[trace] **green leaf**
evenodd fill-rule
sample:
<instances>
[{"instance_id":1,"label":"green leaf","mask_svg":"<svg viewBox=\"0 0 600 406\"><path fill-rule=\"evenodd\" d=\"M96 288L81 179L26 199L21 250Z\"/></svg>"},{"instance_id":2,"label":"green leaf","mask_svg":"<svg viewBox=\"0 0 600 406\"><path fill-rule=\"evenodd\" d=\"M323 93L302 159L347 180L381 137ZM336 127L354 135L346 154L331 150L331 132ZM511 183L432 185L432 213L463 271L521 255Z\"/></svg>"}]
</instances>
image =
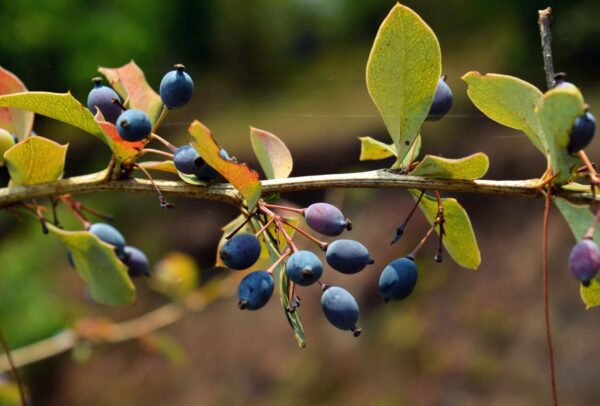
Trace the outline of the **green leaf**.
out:
<instances>
[{"instance_id":1,"label":"green leaf","mask_svg":"<svg viewBox=\"0 0 600 406\"><path fill-rule=\"evenodd\" d=\"M110 305L116 305L132 303L135 298L135 288L127 273L127 267L117 257L113 246L102 241L88 231L66 231L58 228L51 224L47 224L49 231L56 235L65 245L71 253L75 267L88 286L92 298L99 303Z\"/></svg>"},{"instance_id":2,"label":"green leaf","mask_svg":"<svg viewBox=\"0 0 600 406\"><path fill-rule=\"evenodd\" d=\"M465 179L470 180L479 179L485 175L489 167L489 160L486 154L479 152L463 158L455 159L443 158L438 156L426 155L410 174L414 176L422 176L442 178Z\"/></svg>"},{"instance_id":3,"label":"green leaf","mask_svg":"<svg viewBox=\"0 0 600 406\"><path fill-rule=\"evenodd\" d=\"M573 176L572 171L581 164L578 157L571 156L566 149L569 142L571 130L576 118L584 114L585 108L585 104L582 96L579 90L573 86L555 88L546 92L535 110L542 129L545 142L548 147L553 172L556 176L553 181L553 184L559 185L567 183Z\"/></svg>"},{"instance_id":4,"label":"green leaf","mask_svg":"<svg viewBox=\"0 0 600 406\"><path fill-rule=\"evenodd\" d=\"M101 67L97 70L104 75L113 87L123 99L128 101L128 106L145 112L154 124L160 115L163 104L160 97L150 86L147 82L143 72L133 60L127 64L117 68L111 68Z\"/></svg>"},{"instance_id":5,"label":"green leaf","mask_svg":"<svg viewBox=\"0 0 600 406\"><path fill-rule=\"evenodd\" d=\"M31 132L33 126L34 116L32 112L20 109L10 108L0 108L0 127L17 136L19 140L25 139ZM0 95L16 93L27 92L27 89L19 78L4 68L0 67Z\"/></svg>"},{"instance_id":6,"label":"green leaf","mask_svg":"<svg viewBox=\"0 0 600 406\"><path fill-rule=\"evenodd\" d=\"M223 159L220 154L221 149L213 137L209 129L196 119L190 126L188 130L196 142L193 146L208 165L216 170L235 187L242 195L246 199L249 211L253 210L261 195L261 185L258 173L245 164L233 162Z\"/></svg>"},{"instance_id":7,"label":"green leaf","mask_svg":"<svg viewBox=\"0 0 600 406\"><path fill-rule=\"evenodd\" d=\"M540 137L541 130L534 109L544 95L538 88L525 81L511 76L496 74L483 74L473 71L466 74L461 78L468 84L467 94L476 107L491 119L505 126L522 131L527 135L536 148L546 155L546 148L543 141Z\"/></svg>"},{"instance_id":8,"label":"green leaf","mask_svg":"<svg viewBox=\"0 0 600 406\"><path fill-rule=\"evenodd\" d=\"M580 294L583 301L586 305L586 308L589 309L593 307L600 306L600 281L596 278L591 280L590 284L587 287L582 284L580 286Z\"/></svg>"},{"instance_id":9,"label":"green leaf","mask_svg":"<svg viewBox=\"0 0 600 406\"><path fill-rule=\"evenodd\" d=\"M462 206L453 198L443 198L442 203L445 221L444 225L445 235L443 239L443 243L446 250L457 264L465 268L476 270L481 262L481 256L475 235L468 215ZM425 194L420 203L420 207L430 224L433 224L437 215L438 207L436 198ZM410 190L416 199L420 195L421 191ZM440 231L436 226L436 232Z\"/></svg>"},{"instance_id":10,"label":"green leaf","mask_svg":"<svg viewBox=\"0 0 600 406\"><path fill-rule=\"evenodd\" d=\"M398 3L392 9L381 25L373 44L367 65L367 87L372 99L378 108L395 145L397 160L393 168L398 169L402 164L403 158L409 153L405 143L412 143L428 114L436 87L441 75L441 51L437 38L429 26L412 10Z\"/></svg>"},{"instance_id":11,"label":"green leaf","mask_svg":"<svg viewBox=\"0 0 600 406\"><path fill-rule=\"evenodd\" d=\"M65 160L68 144L62 145L48 139L38 136L31 136L15 145L6 152L4 156L6 160L7 167L12 181L15 185L30 185L49 182L56 180L62 177L64 169Z\"/></svg>"},{"instance_id":12,"label":"green leaf","mask_svg":"<svg viewBox=\"0 0 600 406\"><path fill-rule=\"evenodd\" d=\"M178 176L185 182L196 186L202 186L206 187L206 186L210 185L210 181L208 181L200 180L199 178L192 174L185 174L181 172L177 171Z\"/></svg>"},{"instance_id":13,"label":"green leaf","mask_svg":"<svg viewBox=\"0 0 600 406\"><path fill-rule=\"evenodd\" d=\"M268 179L279 179L289 177L293 166L293 160L290 152L286 145L278 137L271 133L257 128L251 127L251 132L250 136L253 149L265 174Z\"/></svg>"},{"instance_id":14,"label":"green leaf","mask_svg":"<svg viewBox=\"0 0 600 406\"><path fill-rule=\"evenodd\" d=\"M395 156L396 155L396 151L393 144L387 144L377 140L371 137L358 137L361 142L361 150L359 159L360 161L373 160L380 160Z\"/></svg>"}]
</instances>

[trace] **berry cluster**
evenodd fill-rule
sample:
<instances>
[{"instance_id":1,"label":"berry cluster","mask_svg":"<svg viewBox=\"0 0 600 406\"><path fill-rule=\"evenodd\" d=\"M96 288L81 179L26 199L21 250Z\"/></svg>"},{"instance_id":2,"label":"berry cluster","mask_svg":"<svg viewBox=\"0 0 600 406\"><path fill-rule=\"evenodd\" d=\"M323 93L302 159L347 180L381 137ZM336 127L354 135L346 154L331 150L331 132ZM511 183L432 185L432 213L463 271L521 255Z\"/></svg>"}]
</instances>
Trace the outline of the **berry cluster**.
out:
<instances>
[{"instance_id":1,"label":"berry cluster","mask_svg":"<svg viewBox=\"0 0 600 406\"><path fill-rule=\"evenodd\" d=\"M266 270L252 271L241 280L238 291L238 304L240 309L257 310L264 306L272 296L274 288L273 273L280 265L285 265L285 274L291 282L290 295L294 302L287 311L293 312L299 304L299 298L295 293L295 286L309 286L318 282L323 292L321 302L323 311L329 322L339 329L352 331L356 337L361 331L357 326L359 307L353 296L341 287L327 285L322 279L323 273L323 262L314 252L307 250L299 250L285 227L289 227L315 244L324 252L327 264L336 271L346 274L353 274L361 271L374 262L370 256L367 248L358 241L347 239L338 239L331 243L321 241L289 220L274 211L278 210L294 212L303 215L309 228L316 232L329 237L336 237L346 230L351 230L351 223L336 206L325 203L315 203L304 209L298 209L259 201L257 208L252 216L257 218L262 227L253 234L247 233L237 233L241 228L228 237L219 254L221 259L226 266L235 270L241 270L249 268L256 264L260 257L262 249L260 238L273 238L273 232L282 234L286 242L285 248L279 251L279 258Z\"/></svg>"}]
</instances>

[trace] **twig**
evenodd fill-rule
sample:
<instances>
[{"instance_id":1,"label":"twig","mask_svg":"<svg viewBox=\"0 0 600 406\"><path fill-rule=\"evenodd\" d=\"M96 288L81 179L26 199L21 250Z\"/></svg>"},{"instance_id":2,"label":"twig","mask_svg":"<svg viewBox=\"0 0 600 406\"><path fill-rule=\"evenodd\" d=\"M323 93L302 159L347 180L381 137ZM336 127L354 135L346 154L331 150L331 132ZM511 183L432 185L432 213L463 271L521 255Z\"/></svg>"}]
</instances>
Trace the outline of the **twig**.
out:
<instances>
[{"instance_id":1,"label":"twig","mask_svg":"<svg viewBox=\"0 0 600 406\"><path fill-rule=\"evenodd\" d=\"M19 391L20 398L22 406L26 406L27 405L24 388L18 372L13 361L11 354L10 347L9 347L3 332L0 329L0 343L2 346L6 355L6 358L12 372L13 377L17 384Z\"/></svg>"},{"instance_id":2,"label":"twig","mask_svg":"<svg viewBox=\"0 0 600 406\"><path fill-rule=\"evenodd\" d=\"M546 9L538 11L538 22L540 33L543 59L547 85L549 89L553 88L556 84L552 49L552 36L551 27L553 19L551 7L547 7Z\"/></svg>"}]
</instances>

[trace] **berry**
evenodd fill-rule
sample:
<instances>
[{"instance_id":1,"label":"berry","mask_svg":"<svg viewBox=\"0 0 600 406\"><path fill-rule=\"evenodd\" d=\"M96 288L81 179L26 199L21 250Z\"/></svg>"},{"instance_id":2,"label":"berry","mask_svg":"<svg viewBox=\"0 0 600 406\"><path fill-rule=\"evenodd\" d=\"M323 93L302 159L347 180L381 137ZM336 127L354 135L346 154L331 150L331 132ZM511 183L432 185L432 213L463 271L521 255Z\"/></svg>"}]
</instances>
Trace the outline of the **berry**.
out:
<instances>
[{"instance_id":1,"label":"berry","mask_svg":"<svg viewBox=\"0 0 600 406\"><path fill-rule=\"evenodd\" d=\"M345 274L352 274L362 271L367 265L375 263L374 261L370 256L366 247L357 241L345 239L341 239L335 241L328 246L326 253L326 260L329 265L336 270Z\"/></svg>"},{"instance_id":2,"label":"berry","mask_svg":"<svg viewBox=\"0 0 600 406\"><path fill-rule=\"evenodd\" d=\"M272 296L274 288L274 282L272 277L267 271L256 271L250 273L241 280L238 290L238 305L241 310L256 310L264 306Z\"/></svg>"},{"instance_id":3,"label":"berry","mask_svg":"<svg viewBox=\"0 0 600 406\"><path fill-rule=\"evenodd\" d=\"M575 88L575 86L573 83L566 81L566 74L561 72L555 74L554 78L555 80L555 84L554 88L568 88L570 87Z\"/></svg>"},{"instance_id":4,"label":"berry","mask_svg":"<svg viewBox=\"0 0 600 406\"><path fill-rule=\"evenodd\" d=\"M346 229L351 230L351 224L337 207L327 203L314 203L305 210L305 216L308 226L315 231L327 236L338 236Z\"/></svg>"},{"instance_id":5,"label":"berry","mask_svg":"<svg viewBox=\"0 0 600 406\"><path fill-rule=\"evenodd\" d=\"M573 276L587 286L592 278L594 278L600 269L600 250L597 244L590 239L583 239L572 248L569 258L569 270Z\"/></svg>"},{"instance_id":6,"label":"berry","mask_svg":"<svg viewBox=\"0 0 600 406\"><path fill-rule=\"evenodd\" d=\"M289 279L301 286L307 286L319 280L322 274L323 270L322 262L320 260L315 254L310 251L302 250L303 251L298 251L291 255L287 262L286 272Z\"/></svg>"},{"instance_id":7,"label":"berry","mask_svg":"<svg viewBox=\"0 0 600 406\"><path fill-rule=\"evenodd\" d=\"M257 237L252 234L238 234L226 242L222 248L220 253L220 257L227 267L237 270L242 270L248 268L257 262L260 256L261 250L261 246Z\"/></svg>"},{"instance_id":8,"label":"berry","mask_svg":"<svg viewBox=\"0 0 600 406\"><path fill-rule=\"evenodd\" d=\"M147 258L145 254L139 249L135 247L129 246L125 246L124 250L125 256L123 261L128 267L128 273L130 277L150 276L149 269L149 263Z\"/></svg>"},{"instance_id":9,"label":"berry","mask_svg":"<svg viewBox=\"0 0 600 406\"><path fill-rule=\"evenodd\" d=\"M408 257L403 257L393 261L385 267L380 277L379 284L379 288L385 301L394 300L402 300L409 296L416 286L418 275L417 267L412 258Z\"/></svg>"},{"instance_id":10,"label":"berry","mask_svg":"<svg viewBox=\"0 0 600 406\"><path fill-rule=\"evenodd\" d=\"M0 166L5 163L4 154L7 150L14 146L16 142L14 137L11 133L4 129L0 127Z\"/></svg>"},{"instance_id":11,"label":"berry","mask_svg":"<svg viewBox=\"0 0 600 406\"><path fill-rule=\"evenodd\" d=\"M117 254L121 258L125 258L125 240L123 236L117 229L110 225L105 223L94 223L89 227L88 231L92 233L102 241L114 246Z\"/></svg>"},{"instance_id":12,"label":"berry","mask_svg":"<svg viewBox=\"0 0 600 406\"><path fill-rule=\"evenodd\" d=\"M445 116L450 110L452 106L453 102L453 96L452 92L450 88L446 82L446 76L442 75L438 82L434 95L432 104L426 120L429 121L435 121L439 120Z\"/></svg>"},{"instance_id":13,"label":"berry","mask_svg":"<svg viewBox=\"0 0 600 406\"><path fill-rule=\"evenodd\" d=\"M130 142L136 142L144 139L150 135L152 128L151 123L147 115L142 110L130 109L123 112L118 118L116 124L120 136L123 139Z\"/></svg>"},{"instance_id":14,"label":"berry","mask_svg":"<svg viewBox=\"0 0 600 406\"><path fill-rule=\"evenodd\" d=\"M193 174L198 178L203 181L210 181L214 180L219 177L219 173L214 168L202 161L203 163L198 171ZM219 155L224 159L228 161L233 162L234 161L224 149L221 149Z\"/></svg>"},{"instance_id":15,"label":"berry","mask_svg":"<svg viewBox=\"0 0 600 406\"><path fill-rule=\"evenodd\" d=\"M200 156L193 146L188 144L180 147L175 150L173 160L175 166L179 172L190 175L200 170L205 163Z\"/></svg>"},{"instance_id":16,"label":"berry","mask_svg":"<svg viewBox=\"0 0 600 406\"><path fill-rule=\"evenodd\" d=\"M192 97L194 90L194 84L189 74L186 74L184 65L179 64L174 66L176 69L166 73L161 81L159 90L160 96L164 104L169 108L183 107Z\"/></svg>"},{"instance_id":17,"label":"berry","mask_svg":"<svg viewBox=\"0 0 600 406\"><path fill-rule=\"evenodd\" d=\"M114 124L122 112L121 107L113 102L113 99L117 100L120 104L121 101L117 93L112 88L101 85L101 78L93 78L94 86L88 95L87 102L87 107L95 116L96 112L96 107L101 111L105 120Z\"/></svg>"},{"instance_id":18,"label":"berry","mask_svg":"<svg viewBox=\"0 0 600 406\"><path fill-rule=\"evenodd\" d=\"M577 117L572 128L567 149L570 154L574 154L587 147L593 138L595 133L596 121L593 115L588 111L581 116Z\"/></svg>"},{"instance_id":19,"label":"berry","mask_svg":"<svg viewBox=\"0 0 600 406\"><path fill-rule=\"evenodd\" d=\"M325 315L329 322L341 330L352 330L357 337L360 333L360 329L357 328L356 324L359 314L359 308L357 303L353 296L347 291L340 287L331 287L325 286L321 300L321 304Z\"/></svg>"}]
</instances>

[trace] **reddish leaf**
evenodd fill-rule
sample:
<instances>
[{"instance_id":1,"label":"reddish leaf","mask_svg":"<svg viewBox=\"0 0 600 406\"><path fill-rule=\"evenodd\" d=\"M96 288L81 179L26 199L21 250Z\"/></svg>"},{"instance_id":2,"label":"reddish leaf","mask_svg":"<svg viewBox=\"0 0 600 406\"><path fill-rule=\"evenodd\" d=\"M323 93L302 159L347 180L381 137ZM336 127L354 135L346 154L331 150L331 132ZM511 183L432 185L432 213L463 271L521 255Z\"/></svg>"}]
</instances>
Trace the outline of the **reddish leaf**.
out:
<instances>
[{"instance_id":1,"label":"reddish leaf","mask_svg":"<svg viewBox=\"0 0 600 406\"><path fill-rule=\"evenodd\" d=\"M117 127L113 124L104 120L99 110L98 109L95 119L98 125L104 134L106 141L113 152L120 160L127 160L138 155L146 143L147 141L144 140L135 142L129 142L122 139L119 134Z\"/></svg>"},{"instance_id":2,"label":"reddish leaf","mask_svg":"<svg viewBox=\"0 0 600 406\"><path fill-rule=\"evenodd\" d=\"M265 174L268 179L287 178L291 173L293 165L293 160L289 150L283 141L273 134L264 130L251 127L251 140L254 151Z\"/></svg>"},{"instance_id":3,"label":"reddish leaf","mask_svg":"<svg viewBox=\"0 0 600 406\"><path fill-rule=\"evenodd\" d=\"M21 140L28 136L32 129L34 117L34 113L25 110L10 108L0 108L0 128L3 128L15 135ZM0 95L18 93L27 91L27 89L20 79L10 72L1 67L0 68Z\"/></svg>"},{"instance_id":4,"label":"reddish leaf","mask_svg":"<svg viewBox=\"0 0 600 406\"><path fill-rule=\"evenodd\" d=\"M261 195L261 185L258 173L245 164L236 163L223 159L220 155L221 148L214 139L209 129L197 120L194 120L188 130L196 142L194 146L204 160L230 182L243 196L247 202L249 210L253 209Z\"/></svg>"}]
</instances>

